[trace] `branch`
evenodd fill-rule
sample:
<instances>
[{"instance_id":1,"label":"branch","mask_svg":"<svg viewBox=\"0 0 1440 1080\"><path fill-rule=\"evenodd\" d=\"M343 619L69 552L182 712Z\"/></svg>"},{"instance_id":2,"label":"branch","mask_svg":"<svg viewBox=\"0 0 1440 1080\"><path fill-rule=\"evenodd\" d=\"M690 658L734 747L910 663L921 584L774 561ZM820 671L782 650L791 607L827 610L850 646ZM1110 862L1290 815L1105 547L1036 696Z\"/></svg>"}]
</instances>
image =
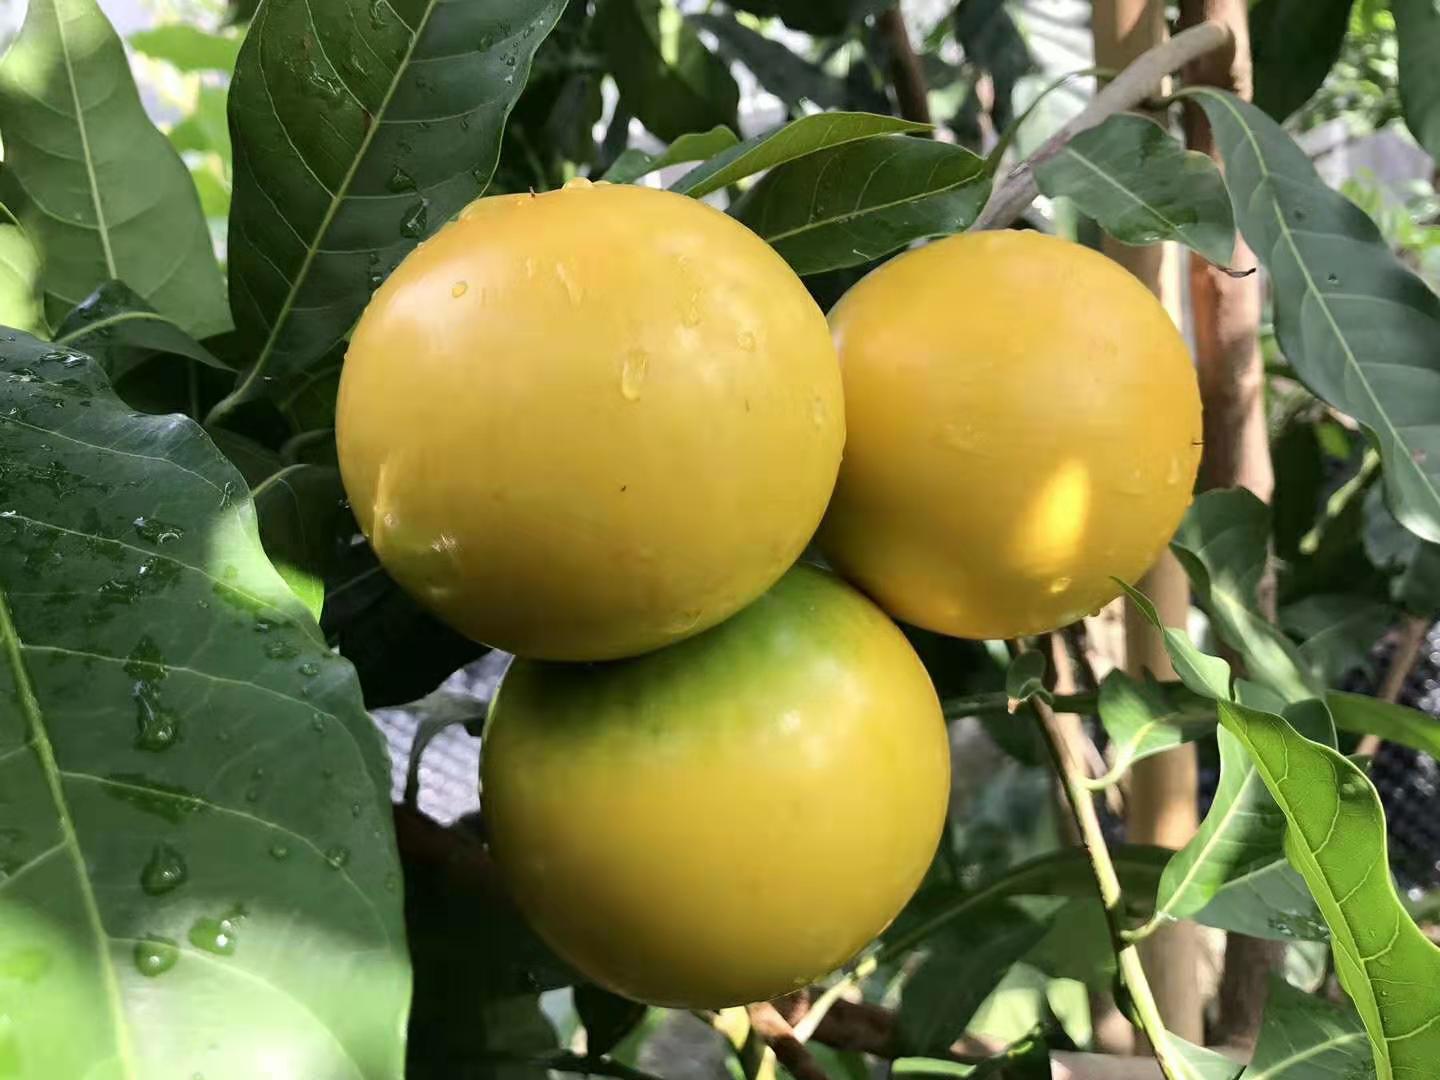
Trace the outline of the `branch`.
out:
<instances>
[{"instance_id":1,"label":"branch","mask_svg":"<svg viewBox=\"0 0 1440 1080\"><path fill-rule=\"evenodd\" d=\"M828 1080L827 1074L796 1036L790 1023L771 1002L762 1002L748 1006L751 1028L768 1043L780 1064L784 1066L796 1080Z\"/></svg>"},{"instance_id":2,"label":"branch","mask_svg":"<svg viewBox=\"0 0 1440 1080\"><path fill-rule=\"evenodd\" d=\"M890 59L891 79L900 113L903 119L926 124L931 124L927 86L922 66L911 44L901 8L898 3L877 16L876 29L886 43Z\"/></svg>"},{"instance_id":3,"label":"branch","mask_svg":"<svg viewBox=\"0 0 1440 1080\"><path fill-rule=\"evenodd\" d=\"M1217 23L1205 22L1182 32L1144 53L1097 93L1077 116L1062 127L1025 161L1021 163L994 189L989 200L969 229L975 231L1008 227L1034 200L1039 193L1034 177L1034 167L1054 157L1079 133L1096 126L1112 115L1134 108L1153 95L1163 79L1201 56L1231 44L1232 36L1227 28Z\"/></svg>"},{"instance_id":4,"label":"branch","mask_svg":"<svg viewBox=\"0 0 1440 1080\"><path fill-rule=\"evenodd\" d=\"M1396 702L1417 660L1427 637L1431 622L1429 618L1411 615L1406 620L1402 627L1398 641L1376 694L1377 699L1390 703ZM1373 758L1382 744L1381 738L1373 734L1366 734L1357 746L1357 754Z\"/></svg>"},{"instance_id":5,"label":"branch","mask_svg":"<svg viewBox=\"0 0 1440 1080\"><path fill-rule=\"evenodd\" d=\"M1046 746L1065 789L1075 822L1089 857L1109 928L1119 970L1119 976L1132 1002L1132 1021L1149 1040L1161 1069L1167 1080L1179 1080L1183 1077L1172 1058L1166 1031L1136 946L1125 941L1121 915L1123 897L1120 883L1105 840L1091 794L1085 787L1086 769L1064 737L1054 711L1041 699L1032 697L1028 703L1040 725Z\"/></svg>"}]
</instances>

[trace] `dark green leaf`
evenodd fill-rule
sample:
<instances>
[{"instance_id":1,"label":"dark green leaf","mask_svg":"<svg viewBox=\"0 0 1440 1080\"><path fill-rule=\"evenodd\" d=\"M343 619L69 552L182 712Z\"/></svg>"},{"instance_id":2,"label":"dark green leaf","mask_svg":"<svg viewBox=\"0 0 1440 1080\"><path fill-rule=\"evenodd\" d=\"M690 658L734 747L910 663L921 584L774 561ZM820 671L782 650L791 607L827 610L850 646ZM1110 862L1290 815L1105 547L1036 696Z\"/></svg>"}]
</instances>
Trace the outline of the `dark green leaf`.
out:
<instances>
[{"instance_id":1,"label":"dark green leaf","mask_svg":"<svg viewBox=\"0 0 1440 1080\"><path fill-rule=\"evenodd\" d=\"M1365 498L1363 540L1366 553L1375 564L1393 574L1390 583L1390 595L1409 612L1425 616L1440 611L1440 545L1422 540L1413 533L1401 526L1385 505L1376 489Z\"/></svg>"},{"instance_id":2,"label":"dark green leaf","mask_svg":"<svg viewBox=\"0 0 1440 1080\"><path fill-rule=\"evenodd\" d=\"M224 33L209 33L186 23L174 23L154 27L134 33L127 39L134 50L152 58L164 61L184 72L207 71L219 71L227 74L233 71L241 43L240 35Z\"/></svg>"},{"instance_id":3,"label":"dark green leaf","mask_svg":"<svg viewBox=\"0 0 1440 1080\"><path fill-rule=\"evenodd\" d=\"M982 917L933 939L931 953L905 984L897 1019L899 1047L908 1054L944 1053L964 1031L975 1011L1000 981L1004 974L1044 936L1048 922L1031 918L1010 905L990 907Z\"/></svg>"},{"instance_id":4,"label":"dark green leaf","mask_svg":"<svg viewBox=\"0 0 1440 1080\"><path fill-rule=\"evenodd\" d=\"M1339 1080L1364 1080L1375 1075L1365 1030L1352 1008L1338 1007L1319 997L1297 990L1280 977L1271 975L1262 1027L1251 1062L1241 1080L1313 1080L1317 1077L1333 1077Z\"/></svg>"},{"instance_id":5,"label":"dark green leaf","mask_svg":"<svg viewBox=\"0 0 1440 1080\"><path fill-rule=\"evenodd\" d=\"M1440 68L1435 61L1440 52L1440 10L1433 0L1391 0L1398 44L1399 90L1406 121L1417 142L1440 162Z\"/></svg>"},{"instance_id":6,"label":"dark green leaf","mask_svg":"<svg viewBox=\"0 0 1440 1080\"><path fill-rule=\"evenodd\" d=\"M731 211L777 250L800 275L863 263L920 239L961 231L973 221L991 188L983 159L958 146L901 135L887 135L825 150L772 170L738 201Z\"/></svg>"},{"instance_id":7,"label":"dark green leaf","mask_svg":"<svg viewBox=\"0 0 1440 1080\"><path fill-rule=\"evenodd\" d=\"M806 101L827 109L844 107L848 98L844 84L805 59L781 42L770 39L727 15L698 14L687 16L692 25L715 35L722 54L741 63L753 73L760 84L794 111L800 110Z\"/></svg>"},{"instance_id":8,"label":"dark green leaf","mask_svg":"<svg viewBox=\"0 0 1440 1080\"><path fill-rule=\"evenodd\" d=\"M1350 671L1367 665L1372 647L1394 620L1394 606L1363 596L1334 593L1310 595L1278 612L1280 625L1290 634L1301 639L1300 654L1307 669L1316 673L1321 684L1335 684Z\"/></svg>"},{"instance_id":9,"label":"dark green leaf","mask_svg":"<svg viewBox=\"0 0 1440 1080\"><path fill-rule=\"evenodd\" d=\"M1370 696L1328 690L1325 699L1339 729L1355 734L1374 734L1387 741L1416 749L1440 759L1440 720L1426 713L1401 705L1383 701Z\"/></svg>"},{"instance_id":10,"label":"dark green leaf","mask_svg":"<svg viewBox=\"0 0 1440 1080\"><path fill-rule=\"evenodd\" d=\"M1271 445L1275 482L1271 503L1275 553L1282 559L1291 560L1299 558L1301 541L1315 525L1318 516L1324 479L1319 438L1315 424L1304 417L1291 418Z\"/></svg>"},{"instance_id":11,"label":"dark green leaf","mask_svg":"<svg viewBox=\"0 0 1440 1080\"><path fill-rule=\"evenodd\" d=\"M121 43L94 0L32 0L23 27L0 64L0 126L5 142L5 168L0 173L0 196L23 224L42 257L46 312L56 321L106 280L121 279L156 309L199 338L229 326L223 283L204 216L188 171L168 141L151 123L139 99Z\"/></svg>"},{"instance_id":12,"label":"dark green leaf","mask_svg":"<svg viewBox=\"0 0 1440 1080\"><path fill-rule=\"evenodd\" d=\"M574 988L575 1007L586 1032L586 1053L597 1056L607 1054L644 1019L647 1009L645 1005L632 1001L590 984L582 984Z\"/></svg>"},{"instance_id":13,"label":"dark green leaf","mask_svg":"<svg viewBox=\"0 0 1440 1080\"><path fill-rule=\"evenodd\" d=\"M1045 687L1044 680L1047 666L1045 654L1038 650L1031 649L1021 653L1012 660L1006 672L1006 693L1012 702L1023 702L1035 695L1049 702L1051 696Z\"/></svg>"},{"instance_id":14,"label":"dark green leaf","mask_svg":"<svg viewBox=\"0 0 1440 1080\"><path fill-rule=\"evenodd\" d=\"M778 16L785 24L793 29L817 35L832 35L841 33L854 23L889 6L891 0L737 0L730 6L764 17Z\"/></svg>"},{"instance_id":15,"label":"dark green leaf","mask_svg":"<svg viewBox=\"0 0 1440 1080\"><path fill-rule=\"evenodd\" d=\"M1293 642L1258 613L1256 593L1265 567L1269 529L1269 509L1247 489L1238 488L1206 492L1195 499L1170 546L1186 570L1200 603L1210 617L1219 636L1242 656L1249 676L1274 690L1287 702L1315 697L1323 689Z\"/></svg>"},{"instance_id":16,"label":"dark green leaf","mask_svg":"<svg viewBox=\"0 0 1440 1080\"><path fill-rule=\"evenodd\" d=\"M607 58L625 106L655 135L670 142L685 134L721 125L735 129L739 91L725 63L709 51L669 0L598 0L592 28Z\"/></svg>"},{"instance_id":17,"label":"dark green leaf","mask_svg":"<svg viewBox=\"0 0 1440 1080\"><path fill-rule=\"evenodd\" d=\"M1249 18L1254 74L1254 102L1277 121L1283 121L1307 102L1320 87L1339 55L1348 25L1353 0L1257 0L1250 9Z\"/></svg>"},{"instance_id":18,"label":"dark green leaf","mask_svg":"<svg viewBox=\"0 0 1440 1080\"><path fill-rule=\"evenodd\" d=\"M718 126L708 131L683 135L664 150L653 155L633 148L624 150L601 178L614 183L630 183L648 174L671 165L707 158L736 145L739 140L728 127Z\"/></svg>"},{"instance_id":19,"label":"dark green leaf","mask_svg":"<svg viewBox=\"0 0 1440 1080\"><path fill-rule=\"evenodd\" d=\"M452 688L448 681L421 699L398 707L416 726L408 757L404 793L404 803L411 808L417 807L420 792L420 770L424 754L430 743L443 732L452 727L463 726L478 735L484 723L490 699L460 688ZM505 655L492 653L486 659ZM499 665L496 673L503 673L503 665Z\"/></svg>"},{"instance_id":20,"label":"dark green leaf","mask_svg":"<svg viewBox=\"0 0 1440 1080\"><path fill-rule=\"evenodd\" d=\"M1224 159L1240 230L1269 272L1274 299L1276 335L1286 357L1312 392L1362 423L1380 452L1388 503L1406 528L1431 541L1440 541L1440 305L1440 298L1396 258L1368 216L1321 181L1309 159L1278 125L1257 108L1219 90L1192 89L1209 118Z\"/></svg>"},{"instance_id":21,"label":"dark green leaf","mask_svg":"<svg viewBox=\"0 0 1440 1080\"><path fill-rule=\"evenodd\" d=\"M302 1062L306 1076L397 1076L401 1070L409 978L389 801L389 760L364 709L351 667L327 650L318 629L265 557L245 484L194 423L182 418L138 415L117 400L93 360L24 337L0 347L0 775L0 858L7 876L0 897L0 938L43 974L6 999L8 1048L24 1080L83 1076L266 1075L278 1061Z\"/></svg>"},{"instance_id":22,"label":"dark green leaf","mask_svg":"<svg viewBox=\"0 0 1440 1080\"><path fill-rule=\"evenodd\" d=\"M325 597L324 583L337 558L337 531L347 516L344 511L344 493L337 469L298 463L283 468L254 487L252 493L259 522L261 540L272 563L315 620L319 620Z\"/></svg>"},{"instance_id":23,"label":"dark green leaf","mask_svg":"<svg viewBox=\"0 0 1440 1080\"><path fill-rule=\"evenodd\" d=\"M1111 776L1120 777L1134 762L1191 741L1215 730L1214 708L1207 699L1186 699L1180 702L1149 674L1142 683L1117 668L1105 677L1100 687L1098 709L1100 720L1111 741Z\"/></svg>"},{"instance_id":24,"label":"dark green leaf","mask_svg":"<svg viewBox=\"0 0 1440 1080\"><path fill-rule=\"evenodd\" d=\"M1440 1005L1434 990L1440 983L1440 949L1415 925L1399 900L1388 868L1384 815L1376 790L1361 770L1335 750L1304 738L1280 717L1226 702L1219 703L1221 722L1242 741L1287 820L1286 853L1308 884L1331 931L1337 973L1343 987L1353 1000L1369 1034L1378 1075L1386 1079L1428 1075L1440 1053Z\"/></svg>"},{"instance_id":25,"label":"dark green leaf","mask_svg":"<svg viewBox=\"0 0 1440 1080\"><path fill-rule=\"evenodd\" d=\"M0 325L43 336L48 336L42 293L40 257L24 228L4 207L0 205Z\"/></svg>"},{"instance_id":26,"label":"dark green leaf","mask_svg":"<svg viewBox=\"0 0 1440 1080\"><path fill-rule=\"evenodd\" d=\"M212 414L212 422L246 399L265 393L286 401L338 367L338 348L375 288L404 255L485 188L493 172L505 119L527 80L531 57L564 6L563 0L494 0L490 3L413 0L398 4L350 0L333 4L278 3L262 5L244 40L230 93L235 176L229 235L230 292L236 323L255 360L236 389ZM324 418L301 428L329 426Z\"/></svg>"},{"instance_id":27,"label":"dark green leaf","mask_svg":"<svg viewBox=\"0 0 1440 1080\"><path fill-rule=\"evenodd\" d=\"M160 314L121 281L110 281L102 284L64 317L56 329L55 343L85 352L100 361L111 381L118 381L140 364L157 354L188 359L215 369L228 370L222 362L170 319Z\"/></svg>"},{"instance_id":28,"label":"dark green leaf","mask_svg":"<svg viewBox=\"0 0 1440 1080\"><path fill-rule=\"evenodd\" d=\"M770 132L753 137L726 149L685 174L669 190L699 198L750 176L821 151L881 135L927 130L927 126L892 117L866 113L834 112L803 117Z\"/></svg>"},{"instance_id":29,"label":"dark green leaf","mask_svg":"<svg viewBox=\"0 0 1440 1080\"><path fill-rule=\"evenodd\" d=\"M1096 220L1109 234L1127 244L1148 244L1164 241L1180 241L1216 264L1228 266L1234 251L1235 223L1229 195L1216 163L1206 154L1186 150L1158 124L1139 116L1122 114L1080 133L1051 158L1040 163L1033 172L1042 194L1069 197L1080 211Z\"/></svg>"}]
</instances>

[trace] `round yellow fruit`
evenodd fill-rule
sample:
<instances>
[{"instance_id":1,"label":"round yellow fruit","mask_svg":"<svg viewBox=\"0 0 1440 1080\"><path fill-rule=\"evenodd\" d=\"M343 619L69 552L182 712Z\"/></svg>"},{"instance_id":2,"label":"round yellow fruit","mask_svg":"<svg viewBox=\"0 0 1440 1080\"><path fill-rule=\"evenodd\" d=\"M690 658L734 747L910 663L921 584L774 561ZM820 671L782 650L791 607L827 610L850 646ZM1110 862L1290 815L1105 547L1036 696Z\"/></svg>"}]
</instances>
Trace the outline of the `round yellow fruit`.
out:
<instances>
[{"instance_id":1,"label":"round yellow fruit","mask_svg":"<svg viewBox=\"0 0 1440 1080\"><path fill-rule=\"evenodd\" d=\"M1185 342L1156 298L1120 265L1085 247L1032 232L991 232L953 237L903 255L866 276L841 299L829 317L845 384L848 439L840 477L818 540L828 559L894 616L937 632L968 638L1004 638L1050 630L1096 610L1141 575L1167 543L1189 504L1201 450L1201 411L1196 377Z\"/></svg>"},{"instance_id":2,"label":"round yellow fruit","mask_svg":"<svg viewBox=\"0 0 1440 1080\"><path fill-rule=\"evenodd\" d=\"M926 671L902 634L875 605L830 573L800 564L742 613L697 637L633 660L581 666L517 660L506 675L484 732L481 800L496 862L523 912L552 948L593 981L630 998L675 1007L722 1007L786 993L843 964L886 926L909 898L929 866L943 825L949 788L948 739L940 707Z\"/></svg>"},{"instance_id":3,"label":"round yellow fruit","mask_svg":"<svg viewBox=\"0 0 1440 1080\"><path fill-rule=\"evenodd\" d=\"M728 216L693 199L651 189L579 182L553 193L482 198L405 259L373 297L354 333L340 381L336 438L343 479L356 517L384 566L411 594L471 638L531 657L576 660L619 658L654 649L714 625L760 595L794 562L814 532L833 487L845 434L841 382L825 319L793 272L764 242Z\"/></svg>"}]
</instances>

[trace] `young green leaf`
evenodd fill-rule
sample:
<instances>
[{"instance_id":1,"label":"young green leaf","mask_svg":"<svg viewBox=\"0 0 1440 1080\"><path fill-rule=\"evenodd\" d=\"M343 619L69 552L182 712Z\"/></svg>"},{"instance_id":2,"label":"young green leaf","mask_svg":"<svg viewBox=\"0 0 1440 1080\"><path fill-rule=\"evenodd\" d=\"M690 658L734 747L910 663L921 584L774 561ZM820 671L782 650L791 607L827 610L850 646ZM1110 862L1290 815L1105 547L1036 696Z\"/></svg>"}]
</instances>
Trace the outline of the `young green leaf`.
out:
<instances>
[{"instance_id":1,"label":"young green leaf","mask_svg":"<svg viewBox=\"0 0 1440 1080\"><path fill-rule=\"evenodd\" d=\"M1373 1076L1371 1056L1365 1031L1353 1009L1338 1007L1319 997L1297 990L1279 976L1272 975L1261 1029L1252 1059L1240 1080L1311 1080L1316 1077L1359 1078Z\"/></svg>"},{"instance_id":2,"label":"young green leaf","mask_svg":"<svg viewBox=\"0 0 1440 1080\"><path fill-rule=\"evenodd\" d=\"M961 231L971 223L988 196L990 181L983 159L958 146L901 135L885 135L823 150L770 171L732 207L732 213L768 242L802 275L861 264L920 239Z\"/></svg>"},{"instance_id":3,"label":"young green leaf","mask_svg":"<svg viewBox=\"0 0 1440 1080\"><path fill-rule=\"evenodd\" d=\"M702 159L721 152L737 144L739 140L727 126L717 126L705 132L690 133L680 137L659 153L651 154L632 148L622 152L601 179L614 183L630 183L648 174L671 165Z\"/></svg>"},{"instance_id":4,"label":"young green leaf","mask_svg":"<svg viewBox=\"0 0 1440 1080\"><path fill-rule=\"evenodd\" d=\"M1162 641L1181 682L1194 693L1219 700L1228 700L1231 695L1231 674L1229 666L1223 659L1206 654L1195 648L1184 631L1164 626L1154 606L1148 598L1131 586L1121 583L1123 590L1136 608L1149 623L1161 632Z\"/></svg>"},{"instance_id":5,"label":"young green leaf","mask_svg":"<svg viewBox=\"0 0 1440 1080\"><path fill-rule=\"evenodd\" d=\"M217 71L228 74L233 72L241 43L241 36L222 33L209 33L187 23L171 23L150 28L130 35L129 43L134 50L149 57L167 62L182 72Z\"/></svg>"},{"instance_id":6,"label":"young green leaf","mask_svg":"<svg viewBox=\"0 0 1440 1080\"><path fill-rule=\"evenodd\" d=\"M1206 699L1188 699L1177 703L1167 689L1147 674L1144 681L1137 680L1117 668L1106 676L1100 687L1098 706L1099 718L1110 740L1113 754L1110 776L1119 778L1137 761L1198 738L1215 730L1214 706Z\"/></svg>"},{"instance_id":7,"label":"young green leaf","mask_svg":"<svg viewBox=\"0 0 1440 1080\"><path fill-rule=\"evenodd\" d=\"M672 185L670 190L698 198L752 175L805 157L819 151L882 135L928 130L928 126L892 117L865 113L832 112L800 118L772 131L751 138L726 149L689 171Z\"/></svg>"},{"instance_id":8,"label":"young green leaf","mask_svg":"<svg viewBox=\"0 0 1440 1080\"><path fill-rule=\"evenodd\" d=\"M1006 693L1012 703L1023 702L1036 695L1048 702L1052 697L1043 684L1047 665L1044 652L1033 649L1021 653L1012 660L1006 671Z\"/></svg>"},{"instance_id":9,"label":"young green leaf","mask_svg":"<svg viewBox=\"0 0 1440 1080\"><path fill-rule=\"evenodd\" d=\"M1417 142L1440 162L1440 68L1436 64L1436 57L1440 55L1440 9L1433 0L1393 0L1392 6L1398 49L1398 72L1400 97L1407 125Z\"/></svg>"},{"instance_id":10,"label":"young green leaf","mask_svg":"<svg viewBox=\"0 0 1440 1080\"><path fill-rule=\"evenodd\" d=\"M1409 707L1380 700L1370 696L1329 690L1324 697L1338 728L1356 734L1375 734L1384 740L1413 748L1440 758L1440 721L1428 714Z\"/></svg>"},{"instance_id":11,"label":"young green leaf","mask_svg":"<svg viewBox=\"0 0 1440 1080\"><path fill-rule=\"evenodd\" d=\"M1440 298L1396 258L1369 217L1319 179L1311 162L1288 135L1261 110L1217 89L1197 88L1186 91L1205 109L1223 156L1240 230L1270 274L1279 346L1305 384L1322 399L1354 417L1368 430L1381 456L1388 503L1404 526L1427 540L1440 541L1440 349Z\"/></svg>"},{"instance_id":12,"label":"young green leaf","mask_svg":"<svg viewBox=\"0 0 1440 1080\"><path fill-rule=\"evenodd\" d=\"M1250 7L1249 23L1254 72L1254 102L1275 120L1282 122L1307 102L1320 87L1338 57L1347 29L1353 0L1257 0Z\"/></svg>"},{"instance_id":13,"label":"young green leaf","mask_svg":"<svg viewBox=\"0 0 1440 1080\"><path fill-rule=\"evenodd\" d=\"M1200 604L1206 611L1220 637L1243 657L1249 676L1272 689L1288 702L1316 697L1324 689L1308 669L1296 645L1256 610L1256 592L1264 569L1269 531L1269 512L1265 504L1244 488L1209 491L1196 498L1178 529L1170 547L1187 572Z\"/></svg>"},{"instance_id":14,"label":"young green leaf","mask_svg":"<svg viewBox=\"0 0 1440 1080\"><path fill-rule=\"evenodd\" d=\"M691 25L715 35L722 55L741 63L752 73L762 86L793 110L800 110L807 101L823 109L841 108L846 104L848 96L844 82L829 75L784 43L768 38L728 15L702 13L686 16Z\"/></svg>"},{"instance_id":15,"label":"young green leaf","mask_svg":"<svg viewBox=\"0 0 1440 1080\"><path fill-rule=\"evenodd\" d=\"M236 324L254 360L234 391L210 413L213 424L241 402L262 394L285 398L339 366L338 349L378 282L418 243L486 188L494 169L505 119L526 84L533 54L564 7L564 0L497 0L491 3L441 3L431 0L397 5L357 1L313 10L311 4L262 4L244 40L229 97L235 168L229 251L230 289Z\"/></svg>"},{"instance_id":16,"label":"young green leaf","mask_svg":"<svg viewBox=\"0 0 1440 1080\"><path fill-rule=\"evenodd\" d=\"M1331 931L1336 968L1341 984L1355 1003L1369 1035L1379 1080L1398 1080L1429 1075L1440 1055L1440 1003L1434 991L1440 984L1440 949L1415 925L1399 900L1388 868L1384 813L1375 789L1363 772L1335 750L1304 738L1280 717L1229 702L1220 702L1220 720L1245 747L1286 818L1286 853L1308 884Z\"/></svg>"},{"instance_id":17,"label":"young green leaf","mask_svg":"<svg viewBox=\"0 0 1440 1080\"><path fill-rule=\"evenodd\" d=\"M606 56L624 104L655 136L671 142L687 133L722 125L735 129L739 90L725 63L709 51L670 0L599 0L593 19L593 31Z\"/></svg>"},{"instance_id":18,"label":"young green leaf","mask_svg":"<svg viewBox=\"0 0 1440 1080\"><path fill-rule=\"evenodd\" d=\"M0 63L0 129L4 136L5 162L0 174L0 197L21 222L42 258L46 313L55 322L104 281L119 279L185 330L201 338L230 326L223 282L206 221L188 171L167 139L152 125L140 101L122 44L94 0L35 0L28 6L23 27Z\"/></svg>"},{"instance_id":19,"label":"young green leaf","mask_svg":"<svg viewBox=\"0 0 1440 1080\"><path fill-rule=\"evenodd\" d=\"M1186 150L1157 123L1139 116L1121 113L1077 135L1054 156L1037 164L1034 175L1040 192L1052 197L1065 196L1117 240L1130 244L1148 244L1170 240L1181 242L1216 264L1228 266L1234 251L1235 223L1229 195L1216 163L1206 154Z\"/></svg>"},{"instance_id":20,"label":"young green leaf","mask_svg":"<svg viewBox=\"0 0 1440 1080\"><path fill-rule=\"evenodd\" d=\"M9 211L0 204L0 324L44 337L48 335L42 296L40 256L25 229Z\"/></svg>"},{"instance_id":21,"label":"young green leaf","mask_svg":"<svg viewBox=\"0 0 1440 1080\"><path fill-rule=\"evenodd\" d=\"M0 899L0 939L44 973L7 998L6 1061L21 1061L25 1078L212 1074L217 1060L236 1075L263 1076L278 1061L303 1062L307 1076L397 1076L402 1073L409 976L389 794L389 760L363 707L351 666L328 650L314 622L265 557L244 482L192 421L136 414L115 397L94 360L22 336L0 346L0 696L0 837L5 879Z\"/></svg>"}]
</instances>

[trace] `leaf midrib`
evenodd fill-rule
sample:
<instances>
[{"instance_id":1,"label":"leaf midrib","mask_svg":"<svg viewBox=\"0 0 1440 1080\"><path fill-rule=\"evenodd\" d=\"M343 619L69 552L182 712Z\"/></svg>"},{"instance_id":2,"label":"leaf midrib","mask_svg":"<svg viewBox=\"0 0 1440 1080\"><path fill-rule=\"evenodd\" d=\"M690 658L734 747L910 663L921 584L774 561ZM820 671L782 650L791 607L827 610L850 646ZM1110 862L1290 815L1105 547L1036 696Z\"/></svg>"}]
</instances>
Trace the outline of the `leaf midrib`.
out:
<instances>
[{"instance_id":1,"label":"leaf midrib","mask_svg":"<svg viewBox=\"0 0 1440 1080\"><path fill-rule=\"evenodd\" d=\"M768 235L764 238L773 245L779 241L825 228L843 225L858 218L956 191L965 187L984 176L983 168L978 172L957 181L917 195L883 203L874 204L829 217L813 219L791 229Z\"/></svg>"},{"instance_id":2,"label":"leaf midrib","mask_svg":"<svg viewBox=\"0 0 1440 1080\"><path fill-rule=\"evenodd\" d=\"M1179 236L1189 236L1187 229L1172 220L1147 200L1106 171L1071 145L1066 146L1064 153L1077 161L1139 205Z\"/></svg>"},{"instance_id":3,"label":"leaf midrib","mask_svg":"<svg viewBox=\"0 0 1440 1080\"><path fill-rule=\"evenodd\" d=\"M120 277L109 238L109 231L99 193L98 180L95 172L85 116L75 79L64 22L58 4L51 9L54 14L58 39L63 59L63 64L74 108L77 131L81 140L82 156L96 216L97 231L104 255L108 277L114 279Z\"/></svg>"},{"instance_id":4,"label":"leaf midrib","mask_svg":"<svg viewBox=\"0 0 1440 1080\"><path fill-rule=\"evenodd\" d=\"M78 882L87 923L92 934L102 973L118 1050L118 1058L126 1077L135 1080L139 1077L121 1002L118 982L97 900L80 853L77 835L65 796L60 772L36 696L20 652L21 646L18 631L13 621L4 589L0 587L0 642L17 687L21 709L31 734L34 751L41 765L62 832L62 843L68 854Z\"/></svg>"}]
</instances>

